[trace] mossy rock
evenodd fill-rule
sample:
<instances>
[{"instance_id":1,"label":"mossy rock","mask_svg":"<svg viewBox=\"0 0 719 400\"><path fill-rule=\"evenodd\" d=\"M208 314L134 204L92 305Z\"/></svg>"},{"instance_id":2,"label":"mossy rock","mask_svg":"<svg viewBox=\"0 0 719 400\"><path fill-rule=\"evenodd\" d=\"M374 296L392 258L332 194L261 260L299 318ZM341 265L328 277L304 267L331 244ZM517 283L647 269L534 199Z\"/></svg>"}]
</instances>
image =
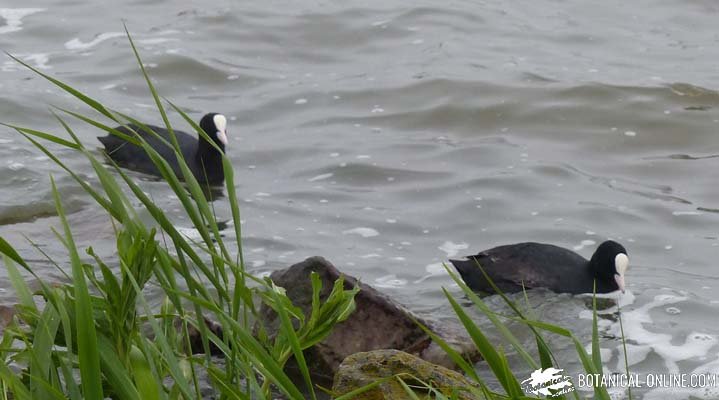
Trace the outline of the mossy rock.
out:
<instances>
[{"instance_id":1,"label":"mossy rock","mask_svg":"<svg viewBox=\"0 0 719 400\"><path fill-rule=\"evenodd\" d=\"M396 350L377 350L373 351L358 353L348 356L341 364L334 380L333 391L337 397L388 377L401 376L403 381L410 386L424 387L425 383L434 389L449 397L455 391L459 400L475 400L481 398L478 391L478 387L460 374L444 367L430 363L410 354ZM357 400L397 400L412 399L397 379L388 379L387 381L354 397ZM415 395L422 399L436 398L430 395L428 390L415 389ZM473 394L469 389L475 390Z\"/></svg>"}]
</instances>

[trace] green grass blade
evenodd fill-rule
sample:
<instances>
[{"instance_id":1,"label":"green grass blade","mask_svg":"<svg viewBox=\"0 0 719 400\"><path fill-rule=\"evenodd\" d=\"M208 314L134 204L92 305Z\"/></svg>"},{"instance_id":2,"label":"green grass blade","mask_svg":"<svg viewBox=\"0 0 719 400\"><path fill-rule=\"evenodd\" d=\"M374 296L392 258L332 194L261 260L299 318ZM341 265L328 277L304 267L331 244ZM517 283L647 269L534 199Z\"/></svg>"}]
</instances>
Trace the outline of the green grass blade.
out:
<instances>
[{"instance_id":1,"label":"green grass blade","mask_svg":"<svg viewBox=\"0 0 719 400\"><path fill-rule=\"evenodd\" d=\"M624 360L625 372L628 377L630 373L629 368L627 351L626 344L626 337L624 333L622 317L622 312L619 304L617 305L618 313L617 311L620 326L620 330L622 339L622 344L624 356ZM631 385L628 389L628 400L632 400Z\"/></svg>"},{"instance_id":2,"label":"green grass blade","mask_svg":"<svg viewBox=\"0 0 719 400\"><path fill-rule=\"evenodd\" d=\"M6 268L8 272L8 278L16 293L19 302L22 306L32 310L37 310L32 294L25 280L15 265L15 262L12 257L8 256L4 250L3 253L3 257ZM12 251L14 251L5 240L0 237L0 246L5 245Z\"/></svg>"},{"instance_id":3,"label":"green grass blade","mask_svg":"<svg viewBox=\"0 0 719 400\"><path fill-rule=\"evenodd\" d=\"M94 400L104 400L99 357L97 346L97 335L95 327L91 300L78 252L76 247L61 203L60 196L54 181L51 176L51 182L54 200L63 228L71 261L75 300L76 304L75 308L79 365L82 382L83 395L85 399Z\"/></svg>"},{"instance_id":4,"label":"green grass blade","mask_svg":"<svg viewBox=\"0 0 719 400\"><path fill-rule=\"evenodd\" d=\"M115 136L132 144L136 145L140 145L141 141L137 138L131 135L126 134L117 130L117 129L101 123L83 115L73 111L58 107L57 109L82 121L92 126ZM118 120L113 117L113 121L118 124L123 124ZM116 114L122 115L118 113Z\"/></svg>"},{"instance_id":5,"label":"green grass blade","mask_svg":"<svg viewBox=\"0 0 719 400\"><path fill-rule=\"evenodd\" d=\"M405 392L405 393L410 399L415 400L420 400L420 399L413 389L409 387L406 383L401 377L397 376L396 378L395 376L396 381L398 382ZM432 397L439 400L441 400L445 398L442 396L436 396L436 394ZM427 389L431 389L428 386Z\"/></svg>"},{"instance_id":6,"label":"green grass blade","mask_svg":"<svg viewBox=\"0 0 719 400\"><path fill-rule=\"evenodd\" d=\"M13 261L21 265L27 269L29 268L21 256L17 252L4 238L0 236L0 252L11 259Z\"/></svg>"},{"instance_id":7,"label":"green grass blade","mask_svg":"<svg viewBox=\"0 0 719 400\"><path fill-rule=\"evenodd\" d=\"M32 346L32 351L33 357L30 358L29 367L29 373L32 378L30 382L31 392L34 398L41 399L47 399L53 396L47 391L46 386L38 382L49 382L51 369L53 366L52 359L53 349L56 333L58 329L60 321L59 317L56 311L53 307L45 307L35 329Z\"/></svg>"},{"instance_id":8,"label":"green grass blade","mask_svg":"<svg viewBox=\"0 0 719 400\"><path fill-rule=\"evenodd\" d=\"M163 121L169 132L174 147L179 150L179 144L170 123L159 96L145 68L139 53L125 24L123 24L129 42L145 80L158 109L161 115Z\"/></svg>"},{"instance_id":9,"label":"green grass blade","mask_svg":"<svg viewBox=\"0 0 719 400\"><path fill-rule=\"evenodd\" d=\"M592 303L593 308L592 319L592 359L594 363L595 367L599 374L603 374L603 371L599 341L598 326L597 316L596 299L596 282L595 280L594 285Z\"/></svg>"},{"instance_id":10,"label":"green grass blade","mask_svg":"<svg viewBox=\"0 0 719 400\"><path fill-rule=\"evenodd\" d=\"M66 147L78 150L79 146L75 143L66 140L54 135L44 132L40 131L8 124L4 123L0 123L2 125L8 127L25 134L43 139L60 145Z\"/></svg>"},{"instance_id":11,"label":"green grass blade","mask_svg":"<svg viewBox=\"0 0 719 400\"><path fill-rule=\"evenodd\" d=\"M110 212L115 218L119 218L119 216L114 214L110 203L96 191L83 179L68 167L44 146L29 136L23 134L24 137L40 150L54 162L64 170L69 173L72 178L89 194L90 194L99 205Z\"/></svg>"},{"instance_id":12,"label":"green grass blade","mask_svg":"<svg viewBox=\"0 0 719 400\"><path fill-rule=\"evenodd\" d=\"M273 285L273 286L270 290L271 295L278 306L276 310L278 314L280 322L280 331L282 332L282 336L287 340L305 382L306 386L310 393L312 399L316 400L316 396L302 348L286 309L282 305L278 288Z\"/></svg>"},{"instance_id":13,"label":"green grass blade","mask_svg":"<svg viewBox=\"0 0 719 400\"><path fill-rule=\"evenodd\" d=\"M447 265L444 266L450 276L458 285L464 293L481 312L488 317L495 327L532 369L536 369L540 367L533 358L524 348L517 338L511 332L503 322L497 317L495 313L491 311L484 301L471 290L456 274L451 271ZM522 316L520 311L514 307L515 311L518 315ZM505 301L512 303L504 296Z\"/></svg>"},{"instance_id":14,"label":"green grass blade","mask_svg":"<svg viewBox=\"0 0 719 400\"><path fill-rule=\"evenodd\" d=\"M7 363L3 362L0 362L0 380L5 386L8 392L12 393L12 397L9 397L4 393L6 399L23 400L33 400L32 396L25 384L21 379L21 375L10 369Z\"/></svg>"},{"instance_id":15,"label":"green grass blade","mask_svg":"<svg viewBox=\"0 0 719 400\"><path fill-rule=\"evenodd\" d=\"M101 363L103 372L107 378L107 381L113 393L118 399L125 400L133 400L146 399L144 392L141 397L122 361L118 357L116 351L108 338L104 336L98 336L98 347L100 351Z\"/></svg>"},{"instance_id":16,"label":"green grass blade","mask_svg":"<svg viewBox=\"0 0 719 400\"><path fill-rule=\"evenodd\" d=\"M506 375L500 355L482 332L450 294L444 287L443 291L450 304L477 348L500 383L508 394L516 393L518 389L521 392L520 384L512 374Z\"/></svg>"},{"instance_id":17,"label":"green grass blade","mask_svg":"<svg viewBox=\"0 0 719 400\"><path fill-rule=\"evenodd\" d=\"M137 386L138 392L143 394L142 395L143 400L159 400L161 389L159 384L151 370L149 363L146 357L138 347L133 346L130 352L131 365L133 373L134 381Z\"/></svg>"},{"instance_id":18,"label":"green grass blade","mask_svg":"<svg viewBox=\"0 0 719 400\"><path fill-rule=\"evenodd\" d=\"M483 380L478 376L473 365L466 360L454 349L450 346L441 338L428 328L418 321L414 320L415 323L431 338L433 342L437 343L450 358L463 372L476 382L480 384L484 384Z\"/></svg>"},{"instance_id":19,"label":"green grass blade","mask_svg":"<svg viewBox=\"0 0 719 400\"><path fill-rule=\"evenodd\" d=\"M157 346L159 352L161 353L166 366L174 382L176 387L185 398L193 398L190 386L183 372L178 359L176 358L175 353L165 337L159 324L154 317L147 320L155 336L153 345ZM143 294L141 289L132 274L127 274L127 278L130 283L136 292L139 305L146 315L153 315L151 308ZM120 267L127 268L122 263Z\"/></svg>"},{"instance_id":20,"label":"green grass blade","mask_svg":"<svg viewBox=\"0 0 719 400\"><path fill-rule=\"evenodd\" d=\"M231 384L229 379L218 369L213 367L208 368L208 373L214 385L227 399L232 400L251 400L250 396L243 393L235 387L235 385Z\"/></svg>"},{"instance_id":21,"label":"green grass blade","mask_svg":"<svg viewBox=\"0 0 719 400\"><path fill-rule=\"evenodd\" d=\"M383 384L388 381L395 379L395 376L385 377L386 378L379 379L367 385L351 391L347 393L340 396L334 397L334 400L349 400L353 399L358 396Z\"/></svg>"}]
</instances>

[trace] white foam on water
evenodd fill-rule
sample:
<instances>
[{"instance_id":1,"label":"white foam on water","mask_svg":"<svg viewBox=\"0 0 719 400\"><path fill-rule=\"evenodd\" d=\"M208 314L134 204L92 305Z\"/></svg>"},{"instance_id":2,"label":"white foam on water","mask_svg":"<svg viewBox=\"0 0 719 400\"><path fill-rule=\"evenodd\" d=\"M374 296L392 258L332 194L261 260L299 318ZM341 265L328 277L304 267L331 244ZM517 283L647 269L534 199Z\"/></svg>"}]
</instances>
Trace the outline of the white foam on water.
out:
<instances>
[{"instance_id":1,"label":"white foam on water","mask_svg":"<svg viewBox=\"0 0 719 400\"><path fill-rule=\"evenodd\" d=\"M47 10L44 8L0 8L0 15L5 21L5 25L0 27L0 34L4 34L18 31L22 29L22 19L35 13L41 12Z\"/></svg>"},{"instance_id":2,"label":"white foam on water","mask_svg":"<svg viewBox=\"0 0 719 400\"><path fill-rule=\"evenodd\" d=\"M429 264L425 266L425 270L428 274L414 281L414 283L420 283L432 277L446 275L446 271L444 267L444 263L440 262L438 263ZM449 263L448 266L452 266Z\"/></svg>"},{"instance_id":3,"label":"white foam on water","mask_svg":"<svg viewBox=\"0 0 719 400\"><path fill-rule=\"evenodd\" d=\"M702 215L703 213L699 211L674 211L673 210L672 215L676 216L680 216L691 215L691 216L698 215Z\"/></svg>"},{"instance_id":4,"label":"white foam on water","mask_svg":"<svg viewBox=\"0 0 719 400\"><path fill-rule=\"evenodd\" d=\"M111 39L120 37L124 37L126 34L122 32L106 32L98 35L92 40L88 42L83 42L78 38L74 38L68 41L64 44L65 48L69 50L86 50L96 46L104 41Z\"/></svg>"},{"instance_id":5,"label":"white foam on water","mask_svg":"<svg viewBox=\"0 0 719 400\"><path fill-rule=\"evenodd\" d=\"M327 179L333 176L333 173L324 173L326 174L321 174L316 176L309 179L308 178L308 182L313 182Z\"/></svg>"},{"instance_id":6,"label":"white foam on water","mask_svg":"<svg viewBox=\"0 0 719 400\"><path fill-rule=\"evenodd\" d=\"M262 279L270 276L272 272L273 271L261 271L261 272L254 273L255 277Z\"/></svg>"},{"instance_id":7,"label":"white foam on water","mask_svg":"<svg viewBox=\"0 0 719 400\"><path fill-rule=\"evenodd\" d=\"M254 268L258 268L263 266L267 263L263 260L256 260L252 261L252 267Z\"/></svg>"},{"instance_id":8,"label":"white foam on water","mask_svg":"<svg viewBox=\"0 0 719 400\"><path fill-rule=\"evenodd\" d=\"M719 387L708 386L695 388L687 387L660 387L650 390L643 395L643 400L661 400L670 399L674 400L685 399L690 400L688 399L696 400L700 399L713 400L719 398Z\"/></svg>"},{"instance_id":9,"label":"white foam on water","mask_svg":"<svg viewBox=\"0 0 719 400\"><path fill-rule=\"evenodd\" d=\"M668 307L664 310L669 314L672 315L676 315L681 313L681 311L679 308L675 307Z\"/></svg>"},{"instance_id":10,"label":"white foam on water","mask_svg":"<svg viewBox=\"0 0 719 400\"><path fill-rule=\"evenodd\" d=\"M17 171L25 167L25 165L21 163L17 162L11 162L9 163L8 164L8 168L13 171Z\"/></svg>"},{"instance_id":11,"label":"white foam on water","mask_svg":"<svg viewBox=\"0 0 719 400\"><path fill-rule=\"evenodd\" d=\"M366 238L370 237L374 237L379 235L378 231L372 228L364 227L358 227L356 228L355 228L343 231L342 233L346 235L358 235Z\"/></svg>"},{"instance_id":12,"label":"white foam on water","mask_svg":"<svg viewBox=\"0 0 719 400\"><path fill-rule=\"evenodd\" d=\"M614 349L600 347L600 356L603 362L606 362L610 360L612 356L613 350ZM585 346L585 350L588 354L592 355L592 344L590 343Z\"/></svg>"},{"instance_id":13,"label":"white foam on water","mask_svg":"<svg viewBox=\"0 0 719 400\"><path fill-rule=\"evenodd\" d=\"M381 256L380 254L374 253L369 253L371 254L367 254L360 256L360 258L365 259L376 258L380 258Z\"/></svg>"},{"instance_id":14,"label":"white foam on water","mask_svg":"<svg viewBox=\"0 0 719 400\"><path fill-rule=\"evenodd\" d=\"M425 267L425 271L431 275L442 275L446 273L446 271L444 267L445 263L442 262L438 263L429 264Z\"/></svg>"},{"instance_id":15,"label":"white foam on water","mask_svg":"<svg viewBox=\"0 0 719 400\"><path fill-rule=\"evenodd\" d=\"M596 244L596 241L587 239L588 240L582 240L580 243L580 244L574 246L572 250L577 251L581 250L586 247L591 246Z\"/></svg>"},{"instance_id":16,"label":"white foam on water","mask_svg":"<svg viewBox=\"0 0 719 400\"><path fill-rule=\"evenodd\" d=\"M464 242L459 243L455 243L451 241L445 241L442 245L437 248L445 252L448 258L456 256L460 250L465 250L469 248L468 244Z\"/></svg>"},{"instance_id":17,"label":"white foam on water","mask_svg":"<svg viewBox=\"0 0 719 400\"><path fill-rule=\"evenodd\" d=\"M652 309L661 308L688 300L687 296L679 296L672 294L661 294L654 297L652 301L633 310L623 312L624 333L626 338L637 346L645 346L661 357L664 361L669 374L676 374L680 372L678 362L705 356L718 342L717 337L700 332L692 332L685 336L684 343L674 344L679 341L670 334L654 332L650 330L654 323L650 314ZM620 337L621 333L619 324L615 322L609 330L611 334ZM632 356L637 359L637 353Z\"/></svg>"},{"instance_id":18,"label":"white foam on water","mask_svg":"<svg viewBox=\"0 0 719 400\"><path fill-rule=\"evenodd\" d=\"M652 349L651 346L645 345L636 345L629 343L626 344L627 354L627 364L631 366L635 365L645 360L649 354ZM619 354L620 356L618 357L616 370L621 371L625 370L625 367L623 353L621 348L618 348Z\"/></svg>"},{"instance_id":19,"label":"white foam on water","mask_svg":"<svg viewBox=\"0 0 719 400\"><path fill-rule=\"evenodd\" d=\"M406 286L408 280L398 278L393 273L389 275L383 276L375 279L374 286L381 288L397 288L401 287Z\"/></svg>"},{"instance_id":20,"label":"white foam on water","mask_svg":"<svg viewBox=\"0 0 719 400\"><path fill-rule=\"evenodd\" d=\"M22 55L21 58L28 62L32 62L36 68L41 69L49 69L53 68L49 64L49 53L31 53L33 54Z\"/></svg>"}]
</instances>

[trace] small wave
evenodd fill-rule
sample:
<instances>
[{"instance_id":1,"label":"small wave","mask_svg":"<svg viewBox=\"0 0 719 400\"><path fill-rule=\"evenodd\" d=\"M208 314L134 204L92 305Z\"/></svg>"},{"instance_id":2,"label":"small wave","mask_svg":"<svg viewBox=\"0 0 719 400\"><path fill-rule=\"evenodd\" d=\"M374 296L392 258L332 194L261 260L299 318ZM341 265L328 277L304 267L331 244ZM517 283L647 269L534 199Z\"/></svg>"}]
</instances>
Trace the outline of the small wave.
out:
<instances>
[{"instance_id":1,"label":"small wave","mask_svg":"<svg viewBox=\"0 0 719 400\"><path fill-rule=\"evenodd\" d=\"M120 37L124 37L126 34L122 32L108 32L97 35L93 40L87 42L83 42L78 38L74 38L68 41L64 44L65 48L69 50L86 50L96 46L100 43L107 40Z\"/></svg>"},{"instance_id":2,"label":"small wave","mask_svg":"<svg viewBox=\"0 0 719 400\"><path fill-rule=\"evenodd\" d=\"M6 22L6 25L0 27L0 34L5 34L18 31L22 29L22 19L27 16L47 10L43 8L0 8L0 17L4 18Z\"/></svg>"},{"instance_id":3,"label":"small wave","mask_svg":"<svg viewBox=\"0 0 719 400\"><path fill-rule=\"evenodd\" d=\"M372 228L364 227L358 227L356 228L355 228L343 231L342 233L346 235L357 235L361 236L365 238L378 236L379 232L376 230Z\"/></svg>"}]
</instances>

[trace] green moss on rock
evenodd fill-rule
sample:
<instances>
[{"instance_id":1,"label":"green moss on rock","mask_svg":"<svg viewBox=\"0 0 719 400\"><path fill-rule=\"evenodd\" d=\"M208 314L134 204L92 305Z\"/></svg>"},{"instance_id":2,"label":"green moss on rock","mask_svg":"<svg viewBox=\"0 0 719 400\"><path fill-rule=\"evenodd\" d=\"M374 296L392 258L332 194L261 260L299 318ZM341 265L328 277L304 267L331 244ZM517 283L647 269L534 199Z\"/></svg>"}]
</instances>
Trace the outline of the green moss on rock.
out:
<instances>
[{"instance_id":1,"label":"green moss on rock","mask_svg":"<svg viewBox=\"0 0 719 400\"><path fill-rule=\"evenodd\" d=\"M410 386L420 386L415 391L415 395L422 399L435 398L429 394L429 390L421 389L425 384L437 391L449 397L455 392L459 400L478 400L478 388L461 374L441 366L430 363L410 354L396 350L376 350L368 352L357 353L349 356L342 362L334 379L333 390L336 396L343 395L367 385L390 377L397 376ZM383 383L354 397L357 400L397 400L412 399L397 379L388 379Z\"/></svg>"}]
</instances>

